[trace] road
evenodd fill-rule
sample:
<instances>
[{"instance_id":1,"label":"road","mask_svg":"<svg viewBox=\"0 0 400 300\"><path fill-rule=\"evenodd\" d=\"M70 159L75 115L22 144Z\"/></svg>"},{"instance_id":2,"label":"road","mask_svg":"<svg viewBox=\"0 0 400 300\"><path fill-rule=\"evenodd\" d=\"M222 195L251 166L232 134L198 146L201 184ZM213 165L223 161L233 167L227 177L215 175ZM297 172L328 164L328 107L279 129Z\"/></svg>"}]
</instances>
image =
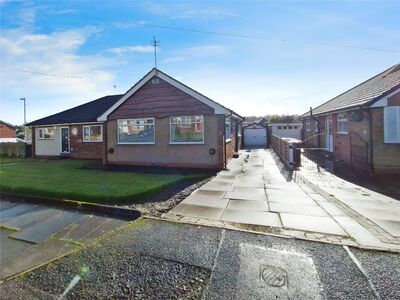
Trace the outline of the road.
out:
<instances>
[{"instance_id":1,"label":"road","mask_svg":"<svg viewBox=\"0 0 400 300\"><path fill-rule=\"evenodd\" d=\"M138 220L99 243L29 274L19 281L14 281L3 284L0 295L4 300L22 284L28 292L40 290L48 297L61 294L70 281L79 271L80 267L84 266L91 272L70 294L71 298L89 299L110 297L115 298L125 297L135 299L195 298L212 299L393 299L400 299L400 255L395 253L362 250L345 246L232 230L149 219Z\"/></svg>"}]
</instances>

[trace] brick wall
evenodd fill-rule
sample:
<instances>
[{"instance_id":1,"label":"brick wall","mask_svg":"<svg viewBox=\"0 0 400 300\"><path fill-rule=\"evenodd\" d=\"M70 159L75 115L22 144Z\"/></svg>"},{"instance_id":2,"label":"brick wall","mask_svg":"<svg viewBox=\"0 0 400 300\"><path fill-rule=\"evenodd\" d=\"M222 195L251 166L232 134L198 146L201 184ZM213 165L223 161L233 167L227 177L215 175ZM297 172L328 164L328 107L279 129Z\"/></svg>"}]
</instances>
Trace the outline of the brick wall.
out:
<instances>
[{"instance_id":1,"label":"brick wall","mask_svg":"<svg viewBox=\"0 0 400 300\"><path fill-rule=\"evenodd\" d=\"M400 173L400 144L384 144L384 137L383 108L375 108L371 110L372 117L373 139L373 161L374 169L375 173L386 173L393 172Z\"/></svg>"},{"instance_id":2,"label":"brick wall","mask_svg":"<svg viewBox=\"0 0 400 300\"><path fill-rule=\"evenodd\" d=\"M16 130L13 128L11 128L3 124L0 124L0 138L15 138L16 136Z\"/></svg>"},{"instance_id":3,"label":"brick wall","mask_svg":"<svg viewBox=\"0 0 400 300\"><path fill-rule=\"evenodd\" d=\"M72 158L87 159L97 159L102 160L105 149L104 127L103 130L103 142L83 142L83 125L71 125L70 128L70 155ZM74 127L77 131L77 135L73 135Z\"/></svg>"}]
</instances>

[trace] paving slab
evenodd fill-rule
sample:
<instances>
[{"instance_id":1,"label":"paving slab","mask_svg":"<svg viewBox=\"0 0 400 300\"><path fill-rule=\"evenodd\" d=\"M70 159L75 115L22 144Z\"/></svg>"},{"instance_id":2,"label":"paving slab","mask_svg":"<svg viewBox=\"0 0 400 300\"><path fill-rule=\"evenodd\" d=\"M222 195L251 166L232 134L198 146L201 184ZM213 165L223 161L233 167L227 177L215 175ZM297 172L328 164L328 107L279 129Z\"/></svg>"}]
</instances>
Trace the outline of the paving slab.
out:
<instances>
[{"instance_id":1,"label":"paving slab","mask_svg":"<svg viewBox=\"0 0 400 300\"><path fill-rule=\"evenodd\" d=\"M393 236L398 237L400 237L400 219L394 220L384 220L374 219L373 222L374 222L385 230Z\"/></svg>"},{"instance_id":2,"label":"paving slab","mask_svg":"<svg viewBox=\"0 0 400 300\"><path fill-rule=\"evenodd\" d=\"M257 225L266 226L279 227L283 226L277 213L266 212L260 211L242 211L229 209L225 209L220 221L229 222Z\"/></svg>"},{"instance_id":3,"label":"paving slab","mask_svg":"<svg viewBox=\"0 0 400 300\"><path fill-rule=\"evenodd\" d=\"M100 216L90 215L86 215L54 234L54 238L72 241L77 241L81 242L83 241L87 242L87 236L91 235L92 232L96 231L97 227L103 225L110 218Z\"/></svg>"},{"instance_id":4,"label":"paving slab","mask_svg":"<svg viewBox=\"0 0 400 300\"><path fill-rule=\"evenodd\" d=\"M291 191L277 190L271 189L267 189L265 190L269 202L279 202L295 204L308 205L316 205L316 202L314 201L304 193L295 192Z\"/></svg>"},{"instance_id":5,"label":"paving slab","mask_svg":"<svg viewBox=\"0 0 400 300\"><path fill-rule=\"evenodd\" d=\"M3 225L12 227L17 228L23 229L29 226L36 225L34 224L40 223L47 220L47 219L51 218L60 213L60 210L55 208L42 206L39 206L25 214L20 215L10 219L3 223Z\"/></svg>"},{"instance_id":6,"label":"paving slab","mask_svg":"<svg viewBox=\"0 0 400 300\"><path fill-rule=\"evenodd\" d=\"M225 198L234 199L246 200L259 201L267 201L267 196L266 198L265 190L262 188L253 188L235 187L234 191L232 192L227 192L225 196Z\"/></svg>"},{"instance_id":7,"label":"paving slab","mask_svg":"<svg viewBox=\"0 0 400 300\"><path fill-rule=\"evenodd\" d=\"M0 200L0 211L7 209L14 206L18 205L18 202L14 202L2 200L1 202Z\"/></svg>"},{"instance_id":8,"label":"paving slab","mask_svg":"<svg viewBox=\"0 0 400 300\"><path fill-rule=\"evenodd\" d=\"M318 203L329 215L334 216L347 216L347 215L344 211L339 208L334 204L329 202L320 202Z\"/></svg>"},{"instance_id":9,"label":"paving slab","mask_svg":"<svg viewBox=\"0 0 400 300\"><path fill-rule=\"evenodd\" d=\"M211 181L200 187L200 190L219 191L225 191L225 192L229 191L233 191L234 187L235 186L231 184L233 183L222 181Z\"/></svg>"},{"instance_id":10,"label":"paving slab","mask_svg":"<svg viewBox=\"0 0 400 300\"><path fill-rule=\"evenodd\" d=\"M376 219L381 220L400 220L400 210L397 210L393 208L390 209L386 208L382 208L378 206L374 208L371 208L357 207L356 210L363 215L368 218L374 220Z\"/></svg>"},{"instance_id":11,"label":"paving slab","mask_svg":"<svg viewBox=\"0 0 400 300\"><path fill-rule=\"evenodd\" d=\"M364 227L357 222L357 221L350 217L343 217L339 216L333 218L340 224L342 228L344 228L357 243L363 246L367 246L372 248L375 247L390 249L392 248L394 249L397 247L394 245L388 244L381 241Z\"/></svg>"},{"instance_id":12,"label":"paving slab","mask_svg":"<svg viewBox=\"0 0 400 300\"><path fill-rule=\"evenodd\" d=\"M262 247L251 244L240 244L240 270L238 275L237 288L237 299L323 299L321 286L317 271L311 258L303 254L290 251L280 250Z\"/></svg>"},{"instance_id":13,"label":"paving slab","mask_svg":"<svg viewBox=\"0 0 400 300\"><path fill-rule=\"evenodd\" d=\"M0 211L0 224L2 224L7 221L11 219L20 215L22 215L31 211L37 208L39 206L30 204L21 203L17 205L4 210Z\"/></svg>"},{"instance_id":14,"label":"paving slab","mask_svg":"<svg viewBox=\"0 0 400 300\"><path fill-rule=\"evenodd\" d=\"M330 234L348 236L348 235L332 218L326 217L321 217L311 216L305 217L301 215L290 214L286 213L281 213L280 215L284 227L294 229L314 232L318 232Z\"/></svg>"},{"instance_id":15,"label":"paving slab","mask_svg":"<svg viewBox=\"0 0 400 300\"><path fill-rule=\"evenodd\" d=\"M111 218L107 218L107 220L99 225L99 226L95 227L89 232L81 237L77 238L77 241L83 243L89 243L103 235L107 233L117 229L127 224L128 222L124 220L117 219Z\"/></svg>"},{"instance_id":16,"label":"paving slab","mask_svg":"<svg viewBox=\"0 0 400 300\"><path fill-rule=\"evenodd\" d=\"M206 190L199 189L190 195L191 196L195 195L198 196L210 198L222 198L225 196L226 192L222 191L218 191Z\"/></svg>"},{"instance_id":17,"label":"paving slab","mask_svg":"<svg viewBox=\"0 0 400 300\"><path fill-rule=\"evenodd\" d=\"M242 200L230 199L228 204L226 208L228 209L232 209L248 211L248 210L255 211L269 211L269 209L268 202L264 201L252 201Z\"/></svg>"},{"instance_id":18,"label":"paving slab","mask_svg":"<svg viewBox=\"0 0 400 300\"><path fill-rule=\"evenodd\" d=\"M60 210L60 212L53 216L41 222L37 223L11 235L10 237L34 243L40 242L46 239L61 229L70 224L76 221L81 218L83 214L76 212Z\"/></svg>"},{"instance_id":19,"label":"paving slab","mask_svg":"<svg viewBox=\"0 0 400 300\"><path fill-rule=\"evenodd\" d=\"M227 206L229 199L225 198L216 198L204 197L193 195L191 195L182 201L181 203L190 204L196 205L213 207L220 208L224 208Z\"/></svg>"},{"instance_id":20,"label":"paving slab","mask_svg":"<svg viewBox=\"0 0 400 300\"><path fill-rule=\"evenodd\" d=\"M292 182L285 182L287 183L282 183L276 184L278 183L272 184L265 184L265 188L267 189L271 189L289 191L298 191L302 193L303 193L303 191L296 183Z\"/></svg>"},{"instance_id":21,"label":"paving slab","mask_svg":"<svg viewBox=\"0 0 400 300\"><path fill-rule=\"evenodd\" d=\"M198 218L208 219L215 220L220 220L221 217L224 210L221 208L211 207L196 205L182 203L180 204L170 211L170 213L177 215L193 217Z\"/></svg>"},{"instance_id":22,"label":"paving slab","mask_svg":"<svg viewBox=\"0 0 400 300\"><path fill-rule=\"evenodd\" d=\"M296 214L306 216L314 216L329 217L329 215L321 208L317 205L300 205L288 203L271 202L269 203L270 209L271 211L275 212Z\"/></svg>"},{"instance_id":23,"label":"paving slab","mask_svg":"<svg viewBox=\"0 0 400 300\"><path fill-rule=\"evenodd\" d=\"M15 232L11 230L0 229L0 267L4 264L10 259L18 255L25 250L33 246L31 243L26 242L8 238L8 236L11 234Z\"/></svg>"},{"instance_id":24,"label":"paving slab","mask_svg":"<svg viewBox=\"0 0 400 300\"><path fill-rule=\"evenodd\" d=\"M20 253L21 254L5 262L0 269L0 279L4 279L8 277L26 270L44 263L59 256L69 252L77 248L78 247L70 243L66 243L62 241L56 240L47 240L43 242L33 246Z\"/></svg>"}]
</instances>

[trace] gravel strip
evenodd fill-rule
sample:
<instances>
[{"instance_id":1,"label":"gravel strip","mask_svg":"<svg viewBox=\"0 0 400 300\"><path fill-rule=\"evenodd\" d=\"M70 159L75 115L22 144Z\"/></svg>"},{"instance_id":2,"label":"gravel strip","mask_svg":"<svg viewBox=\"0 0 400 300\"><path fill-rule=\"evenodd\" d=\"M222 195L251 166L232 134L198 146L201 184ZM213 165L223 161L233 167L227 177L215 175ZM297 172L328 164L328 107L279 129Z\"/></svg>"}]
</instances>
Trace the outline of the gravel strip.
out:
<instances>
[{"instance_id":1,"label":"gravel strip","mask_svg":"<svg viewBox=\"0 0 400 300\"><path fill-rule=\"evenodd\" d=\"M174 186L170 189L168 189L157 194L156 198L153 197L152 202L129 204L131 205L121 206L124 207L134 209L140 211L142 215L149 216L159 217L173 208L177 205L197 189L212 179L208 178L206 179L188 186L184 182L182 185ZM163 200L167 197L171 197L166 200Z\"/></svg>"},{"instance_id":2,"label":"gravel strip","mask_svg":"<svg viewBox=\"0 0 400 300\"><path fill-rule=\"evenodd\" d=\"M101 298L124 299L200 299L204 287L209 283L210 271L207 269L173 261L145 255L137 253L131 243L129 238L132 228L128 228L101 242L78 253L66 257L54 263L30 273L23 278L22 282L40 290L56 295L61 295L75 275L80 273L83 268L88 268L89 272L75 287L68 295L68 299L97 299ZM132 227L141 226L133 222Z\"/></svg>"}]
</instances>

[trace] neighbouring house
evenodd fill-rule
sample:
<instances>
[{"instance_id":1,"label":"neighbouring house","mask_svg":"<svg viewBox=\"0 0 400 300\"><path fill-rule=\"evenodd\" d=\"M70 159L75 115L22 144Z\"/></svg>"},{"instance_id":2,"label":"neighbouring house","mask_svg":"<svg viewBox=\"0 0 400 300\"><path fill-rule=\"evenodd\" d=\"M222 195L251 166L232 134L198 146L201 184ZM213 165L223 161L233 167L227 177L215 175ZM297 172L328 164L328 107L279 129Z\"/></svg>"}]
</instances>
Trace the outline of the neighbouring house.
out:
<instances>
[{"instance_id":1,"label":"neighbouring house","mask_svg":"<svg viewBox=\"0 0 400 300\"><path fill-rule=\"evenodd\" d=\"M302 122L291 122L289 123L268 123L268 136L270 136L274 135L279 137L283 137L296 139L301 140L302 136Z\"/></svg>"},{"instance_id":2,"label":"neighbouring house","mask_svg":"<svg viewBox=\"0 0 400 300\"><path fill-rule=\"evenodd\" d=\"M104 164L220 169L225 167L227 162L240 147L240 129L243 118L233 111L194 90L159 70L154 68L124 94L107 96L50 116L35 121L28 124L32 129L33 155L37 157L54 157L65 156L74 158L101 159Z\"/></svg>"},{"instance_id":3,"label":"neighbouring house","mask_svg":"<svg viewBox=\"0 0 400 300\"><path fill-rule=\"evenodd\" d=\"M8 123L1 120L0 121L0 138L16 138L16 127L11 124Z\"/></svg>"},{"instance_id":4,"label":"neighbouring house","mask_svg":"<svg viewBox=\"0 0 400 300\"><path fill-rule=\"evenodd\" d=\"M303 131L306 145L312 141L315 145L310 146L324 148L333 154L334 158L354 167L365 171L379 173L389 173L393 172L400 173L400 64L397 64L377 75L302 115Z\"/></svg>"}]
</instances>

